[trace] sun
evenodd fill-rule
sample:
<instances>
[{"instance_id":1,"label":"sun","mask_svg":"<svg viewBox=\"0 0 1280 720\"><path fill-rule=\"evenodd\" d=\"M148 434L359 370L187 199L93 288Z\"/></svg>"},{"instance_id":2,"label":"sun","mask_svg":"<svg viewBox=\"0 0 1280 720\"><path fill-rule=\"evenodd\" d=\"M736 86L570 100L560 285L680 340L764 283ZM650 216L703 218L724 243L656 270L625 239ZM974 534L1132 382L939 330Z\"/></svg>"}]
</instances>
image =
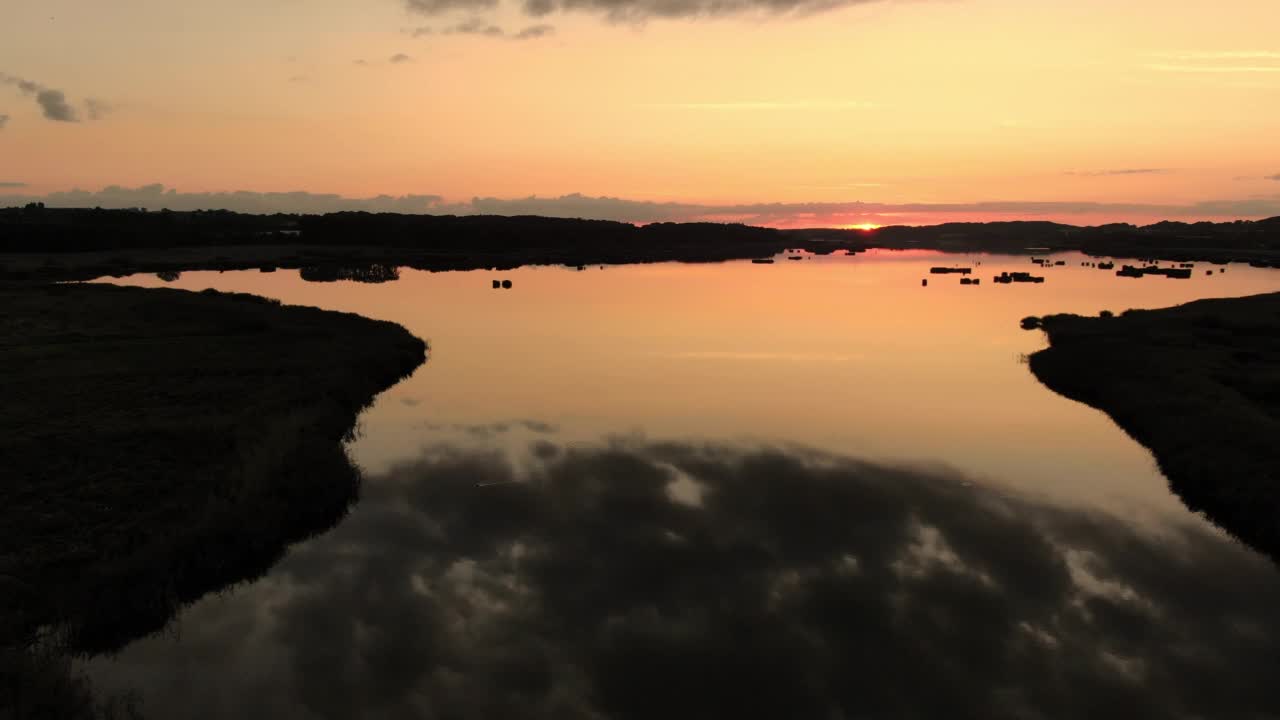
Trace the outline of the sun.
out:
<instances>
[{"instance_id":1,"label":"sun","mask_svg":"<svg viewBox=\"0 0 1280 720\"><path fill-rule=\"evenodd\" d=\"M866 231L870 231L880 229L882 225L867 222L867 223L854 224L846 226L846 229L850 229Z\"/></svg>"}]
</instances>

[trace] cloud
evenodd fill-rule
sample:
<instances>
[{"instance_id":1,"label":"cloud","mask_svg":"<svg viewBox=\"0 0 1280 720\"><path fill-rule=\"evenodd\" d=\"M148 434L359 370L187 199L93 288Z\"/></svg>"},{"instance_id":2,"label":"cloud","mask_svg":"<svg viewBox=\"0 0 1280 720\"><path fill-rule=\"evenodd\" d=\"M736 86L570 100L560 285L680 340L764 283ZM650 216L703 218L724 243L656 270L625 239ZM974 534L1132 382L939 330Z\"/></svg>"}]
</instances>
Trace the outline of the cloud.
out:
<instances>
[{"instance_id":1,"label":"cloud","mask_svg":"<svg viewBox=\"0 0 1280 720\"><path fill-rule=\"evenodd\" d=\"M449 26L438 28L423 26L404 30L403 32L415 38L438 34L443 35L470 35L490 37L505 37L511 40L529 40L549 36L555 32L554 26L547 24L538 24L527 27L513 34L508 35L501 27L479 18L471 18Z\"/></svg>"},{"instance_id":2,"label":"cloud","mask_svg":"<svg viewBox=\"0 0 1280 720\"><path fill-rule=\"evenodd\" d=\"M1280 65L1273 66L1259 65L1241 65L1231 66L1209 65L1185 65L1151 64L1144 66L1149 70L1161 72L1201 74L1243 74L1280 73Z\"/></svg>"},{"instance_id":3,"label":"cloud","mask_svg":"<svg viewBox=\"0 0 1280 720\"><path fill-rule=\"evenodd\" d=\"M518 452L483 437L436 446L362 485L361 501L342 524L313 540L295 546L264 580L204 599L183 615L178 633L145 639L89 668L99 690L136 687L156 717L183 716L193 708L217 708L228 717L513 717L541 719L936 717L1262 717L1280 704L1274 677L1275 639L1280 631L1280 576L1267 560L1195 522L1142 530L1128 519L1008 496L950 471L899 468L800 449L621 439L565 444L545 435ZM189 683L193 666L177 657L196 658L210 682Z\"/></svg>"},{"instance_id":4,"label":"cloud","mask_svg":"<svg viewBox=\"0 0 1280 720\"><path fill-rule=\"evenodd\" d=\"M502 36L505 32L499 27L489 23L479 18L470 18L454 25L440 29L441 34L464 34L494 37Z\"/></svg>"},{"instance_id":5,"label":"cloud","mask_svg":"<svg viewBox=\"0 0 1280 720\"><path fill-rule=\"evenodd\" d=\"M542 17L555 13L579 12L600 15L613 22L642 22L651 18L723 17L736 15L759 14L772 16L812 14L849 6L877 3L887 0L522 0L522 7L527 16ZM490 10L498 6L497 0L405 0L406 6L410 11L426 15L433 15L462 10L469 11Z\"/></svg>"},{"instance_id":6,"label":"cloud","mask_svg":"<svg viewBox=\"0 0 1280 720\"><path fill-rule=\"evenodd\" d=\"M84 101L85 112L91 120L100 120L115 109L113 106L99 99L89 98Z\"/></svg>"},{"instance_id":7,"label":"cloud","mask_svg":"<svg viewBox=\"0 0 1280 720\"><path fill-rule=\"evenodd\" d=\"M1191 51L1185 52L1152 53L1151 57L1174 60L1192 61L1211 60L1257 60L1280 59L1280 51Z\"/></svg>"},{"instance_id":8,"label":"cloud","mask_svg":"<svg viewBox=\"0 0 1280 720\"><path fill-rule=\"evenodd\" d=\"M527 27L516 33L513 38L518 40L533 39L549 36L555 33L555 27L548 24L539 24Z\"/></svg>"},{"instance_id":9,"label":"cloud","mask_svg":"<svg viewBox=\"0 0 1280 720\"><path fill-rule=\"evenodd\" d=\"M1069 171L1064 174L1071 175L1089 177L1122 176L1135 175L1163 174L1171 172L1171 169L1159 168L1137 168L1135 169L1117 169L1093 171Z\"/></svg>"},{"instance_id":10,"label":"cloud","mask_svg":"<svg viewBox=\"0 0 1280 720\"><path fill-rule=\"evenodd\" d=\"M477 197L465 202L445 202L440 195L420 194L358 198L303 192L248 192L185 193L158 184L135 188L112 186L96 192L78 190L51 193L43 196L0 195L0 208L40 201L51 207L92 207L188 210L223 209L252 213L320 213L356 210L413 214L497 215L512 216L522 215L609 220L634 223L714 221L781 227L845 226L864 223L885 224L926 224L968 219L1051 219L1067 222L1100 222L1175 219L1262 218L1280 215L1280 195L1206 201L1178 205L1170 204L1051 201L1001 201L957 203L806 202L719 204L660 202L571 194L553 197L532 196L521 198Z\"/></svg>"},{"instance_id":11,"label":"cloud","mask_svg":"<svg viewBox=\"0 0 1280 720\"><path fill-rule=\"evenodd\" d=\"M28 184L23 182L0 182L0 188L23 188L28 186Z\"/></svg>"},{"instance_id":12,"label":"cloud","mask_svg":"<svg viewBox=\"0 0 1280 720\"><path fill-rule=\"evenodd\" d=\"M879 107L876 103L856 100L787 100L783 101L765 100L750 100L746 101L716 102L658 103L643 103L639 107L654 108L665 108L687 110L731 111L778 110L814 110L860 108L864 109Z\"/></svg>"},{"instance_id":13,"label":"cloud","mask_svg":"<svg viewBox=\"0 0 1280 720\"><path fill-rule=\"evenodd\" d=\"M1278 174L1270 176L1265 177L1264 179L1276 181L1280 181L1280 173L1278 173Z\"/></svg>"},{"instance_id":14,"label":"cloud","mask_svg":"<svg viewBox=\"0 0 1280 720\"><path fill-rule=\"evenodd\" d=\"M1169 205L1138 203L996 201L964 203L904 203L836 202L730 204L721 205L667 202L663 203L571 194L558 197L531 197L514 199L476 198L464 206L472 213L506 215L540 215L618 220L641 223L669 221L729 221L772 226L794 226L824 224L840 225L867 222L877 223L943 221L960 217L1047 217L1068 220L1076 216L1171 218L1264 217L1280 215L1280 196L1199 202L1185 205ZM464 207L450 206L450 211L461 213Z\"/></svg>"},{"instance_id":15,"label":"cloud","mask_svg":"<svg viewBox=\"0 0 1280 720\"><path fill-rule=\"evenodd\" d=\"M78 117L75 111L66 100L65 94L61 91L46 87L36 82L0 73L0 82L17 88L23 94L35 97L37 104L41 107L42 113L47 119L63 122L78 122Z\"/></svg>"},{"instance_id":16,"label":"cloud","mask_svg":"<svg viewBox=\"0 0 1280 720\"><path fill-rule=\"evenodd\" d=\"M413 62L413 58L407 54L401 53L397 53L389 58L389 62L393 64L401 64Z\"/></svg>"},{"instance_id":17,"label":"cloud","mask_svg":"<svg viewBox=\"0 0 1280 720\"><path fill-rule=\"evenodd\" d=\"M379 196L368 198L348 198L337 195L300 192L259 193L247 192L182 193L159 184L134 188L111 186L96 192L77 190L50 193L42 196L0 195L0 207L19 206L34 201L40 201L51 207L82 207L166 209L184 211L215 209L225 209L249 213L320 213L346 211L417 213L435 212L441 206L442 198L436 195Z\"/></svg>"},{"instance_id":18,"label":"cloud","mask_svg":"<svg viewBox=\"0 0 1280 720\"><path fill-rule=\"evenodd\" d=\"M58 90L46 89L39 91L36 95L37 102L41 107L44 116L51 120L63 122L79 122L79 117L74 108L69 105L63 92Z\"/></svg>"},{"instance_id":19,"label":"cloud","mask_svg":"<svg viewBox=\"0 0 1280 720\"><path fill-rule=\"evenodd\" d=\"M4 129L7 125L10 119L10 116L6 114L0 114L0 130Z\"/></svg>"},{"instance_id":20,"label":"cloud","mask_svg":"<svg viewBox=\"0 0 1280 720\"><path fill-rule=\"evenodd\" d=\"M642 22L651 18L719 17L748 14L781 15L807 15L849 6L875 3L882 0L524 0L523 10L530 16L541 17L554 13L581 12L600 15L613 22Z\"/></svg>"},{"instance_id":21,"label":"cloud","mask_svg":"<svg viewBox=\"0 0 1280 720\"><path fill-rule=\"evenodd\" d=\"M497 0L405 0L407 8L411 11L427 15L433 15L460 10L468 10L472 11L493 9L498 5Z\"/></svg>"}]
</instances>

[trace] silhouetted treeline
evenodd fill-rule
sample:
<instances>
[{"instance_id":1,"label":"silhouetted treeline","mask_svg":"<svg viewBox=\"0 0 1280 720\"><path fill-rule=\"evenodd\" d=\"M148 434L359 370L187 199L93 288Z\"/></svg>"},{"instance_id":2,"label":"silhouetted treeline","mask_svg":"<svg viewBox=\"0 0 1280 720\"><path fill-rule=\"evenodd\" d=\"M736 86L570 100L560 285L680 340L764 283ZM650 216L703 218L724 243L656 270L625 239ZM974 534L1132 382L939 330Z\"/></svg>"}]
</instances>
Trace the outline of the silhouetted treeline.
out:
<instances>
[{"instance_id":1,"label":"silhouetted treeline","mask_svg":"<svg viewBox=\"0 0 1280 720\"><path fill-rule=\"evenodd\" d=\"M793 236L827 241L860 238L867 246L900 249L920 248L959 251L1021 252L1033 248L1049 250L1077 250L1092 254L1138 257L1158 255L1172 259L1179 257L1206 259L1246 259L1280 252L1280 217L1260 221L1210 222L1187 223L1166 221L1146 226L1119 224L1085 227L1040 221L1028 222L952 223L930 226L890 226L871 231L828 229L789 231Z\"/></svg>"},{"instance_id":2,"label":"silhouetted treeline","mask_svg":"<svg viewBox=\"0 0 1280 720\"><path fill-rule=\"evenodd\" d=\"M64 252L220 245L259 245L302 244L324 246L386 246L430 251L486 253L543 250L572 254L590 253L604 258L643 251L706 249L724 245L758 245L769 250L784 241L777 230L734 224L696 223L684 224L662 223L640 227L621 222L536 217L399 215L350 212L322 215L252 215L221 211L186 212L88 209L51 209L36 205L0 210L0 252Z\"/></svg>"},{"instance_id":3,"label":"silhouetted treeline","mask_svg":"<svg viewBox=\"0 0 1280 720\"><path fill-rule=\"evenodd\" d=\"M0 252L54 252L105 251L130 248L151 248L296 242L298 217L290 215L250 215L224 211L206 211L188 212L88 209L51 209L34 204L22 208L0 209Z\"/></svg>"},{"instance_id":4,"label":"silhouetted treeline","mask_svg":"<svg viewBox=\"0 0 1280 720\"><path fill-rule=\"evenodd\" d=\"M897 249L921 248L954 251L1025 252L1029 250L1078 250L1097 255L1178 259L1280 261L1280 218L1222 223L1163 222L1143 227L1125 224L1080 227L1050 222L949 223L932 226L891 226L872 231L831 229L779 230L736 224L702 223L657 223L643 226L611 221L519 216L458 216L349 212L320 215L253 215L222 211L188 212L86 209L50 209L35 203L24 208L0 209L0 253L57 253L164 248L303 245L318 248L376 248L393 251L386 260L407 263L406 252L433 268L452 269L530 264L583 264L664 261L712 261L767 256L797 247L821 254L840 249L855 251L873 247Z\"/></svg>"}]
</instances>

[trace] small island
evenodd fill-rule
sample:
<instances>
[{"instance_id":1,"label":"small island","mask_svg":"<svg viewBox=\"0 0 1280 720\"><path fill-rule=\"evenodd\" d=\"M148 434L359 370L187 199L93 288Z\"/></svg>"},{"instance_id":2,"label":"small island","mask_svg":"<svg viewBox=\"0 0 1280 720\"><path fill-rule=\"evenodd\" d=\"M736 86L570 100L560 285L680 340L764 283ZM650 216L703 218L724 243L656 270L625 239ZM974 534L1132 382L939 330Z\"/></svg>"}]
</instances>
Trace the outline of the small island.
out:
<instances>
[{"instance_id":1,"label":"small island","mask_svg":"<svg viewBox=\"0 0 1280 720\"><path fill-rule=\"evenodd\" d=\"M291 543L332 527L357 498L361 479L342 446L360 411L379 393L425 362L426 344L396 324L239 294L122 287L100 284L0 287L0 375L5 378L5 401L0 407L0 434L4 439L4 481L0 489L0 695L22 694L63 716L85 699L76 695L74 682L57 680L60 666L30 654L35 646L73 653L113 651L130 639L162 628L178 608L206 593L264 573Z\"/></svg>"},{"instance_id":2,"label":"small island","mask_svg":"<svg viewBox=\"0 0 1280 720\"><path fill-rule=\"evenodd\" d=\"M1246 543L1276 559L1280 559L1280 391L1280 293L1232 299L1203 300L1168 309L1125 312L1119 316L1085 317L1062 314L1041 318L1038 324L1046 333L1052 346L1029 357L1031 370L1049 389L1104 411L1133 438L1151 450L1172 488L1192 510L1199 512Z\"/></svg>"}]
</instances>

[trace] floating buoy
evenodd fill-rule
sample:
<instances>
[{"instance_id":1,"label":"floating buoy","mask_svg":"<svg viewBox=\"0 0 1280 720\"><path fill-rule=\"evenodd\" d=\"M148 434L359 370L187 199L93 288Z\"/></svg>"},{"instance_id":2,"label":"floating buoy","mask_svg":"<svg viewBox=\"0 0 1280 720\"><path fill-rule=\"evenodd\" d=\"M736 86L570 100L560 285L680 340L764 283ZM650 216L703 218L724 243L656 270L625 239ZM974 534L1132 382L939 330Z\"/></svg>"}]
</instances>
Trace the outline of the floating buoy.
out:
<instances>
[{"instance_id":1,"label":"floating buoy","mask_svg":"<svg viewBox=\"0 0 1280 720\"><path fill-rule=\"evenodd\" d=\"M511 289L513 285L512 280L503 280L502 283L502 289Z\"/></svg>"},{"instance_id":2,"label":"floating buoy","mask_svg":"<svg viewBox=\"0 0 1280 720\"><path fill-rule=\"evenodd\" d=\"M493 280L492 283L492 288L495 289L499 289L501 286L501 282L498 280Z\"/></svg>"},{"instance_id":3,"label":"floating buoy","mask_svg":"<svg viewBox=\"0 0 1280 720\"><path fill-rule=\"evenodd\" d=\"M928 279L926 278L927 279L922 279L922 286L927 286L928 284Z\"/></svg>"}]
</instances>

